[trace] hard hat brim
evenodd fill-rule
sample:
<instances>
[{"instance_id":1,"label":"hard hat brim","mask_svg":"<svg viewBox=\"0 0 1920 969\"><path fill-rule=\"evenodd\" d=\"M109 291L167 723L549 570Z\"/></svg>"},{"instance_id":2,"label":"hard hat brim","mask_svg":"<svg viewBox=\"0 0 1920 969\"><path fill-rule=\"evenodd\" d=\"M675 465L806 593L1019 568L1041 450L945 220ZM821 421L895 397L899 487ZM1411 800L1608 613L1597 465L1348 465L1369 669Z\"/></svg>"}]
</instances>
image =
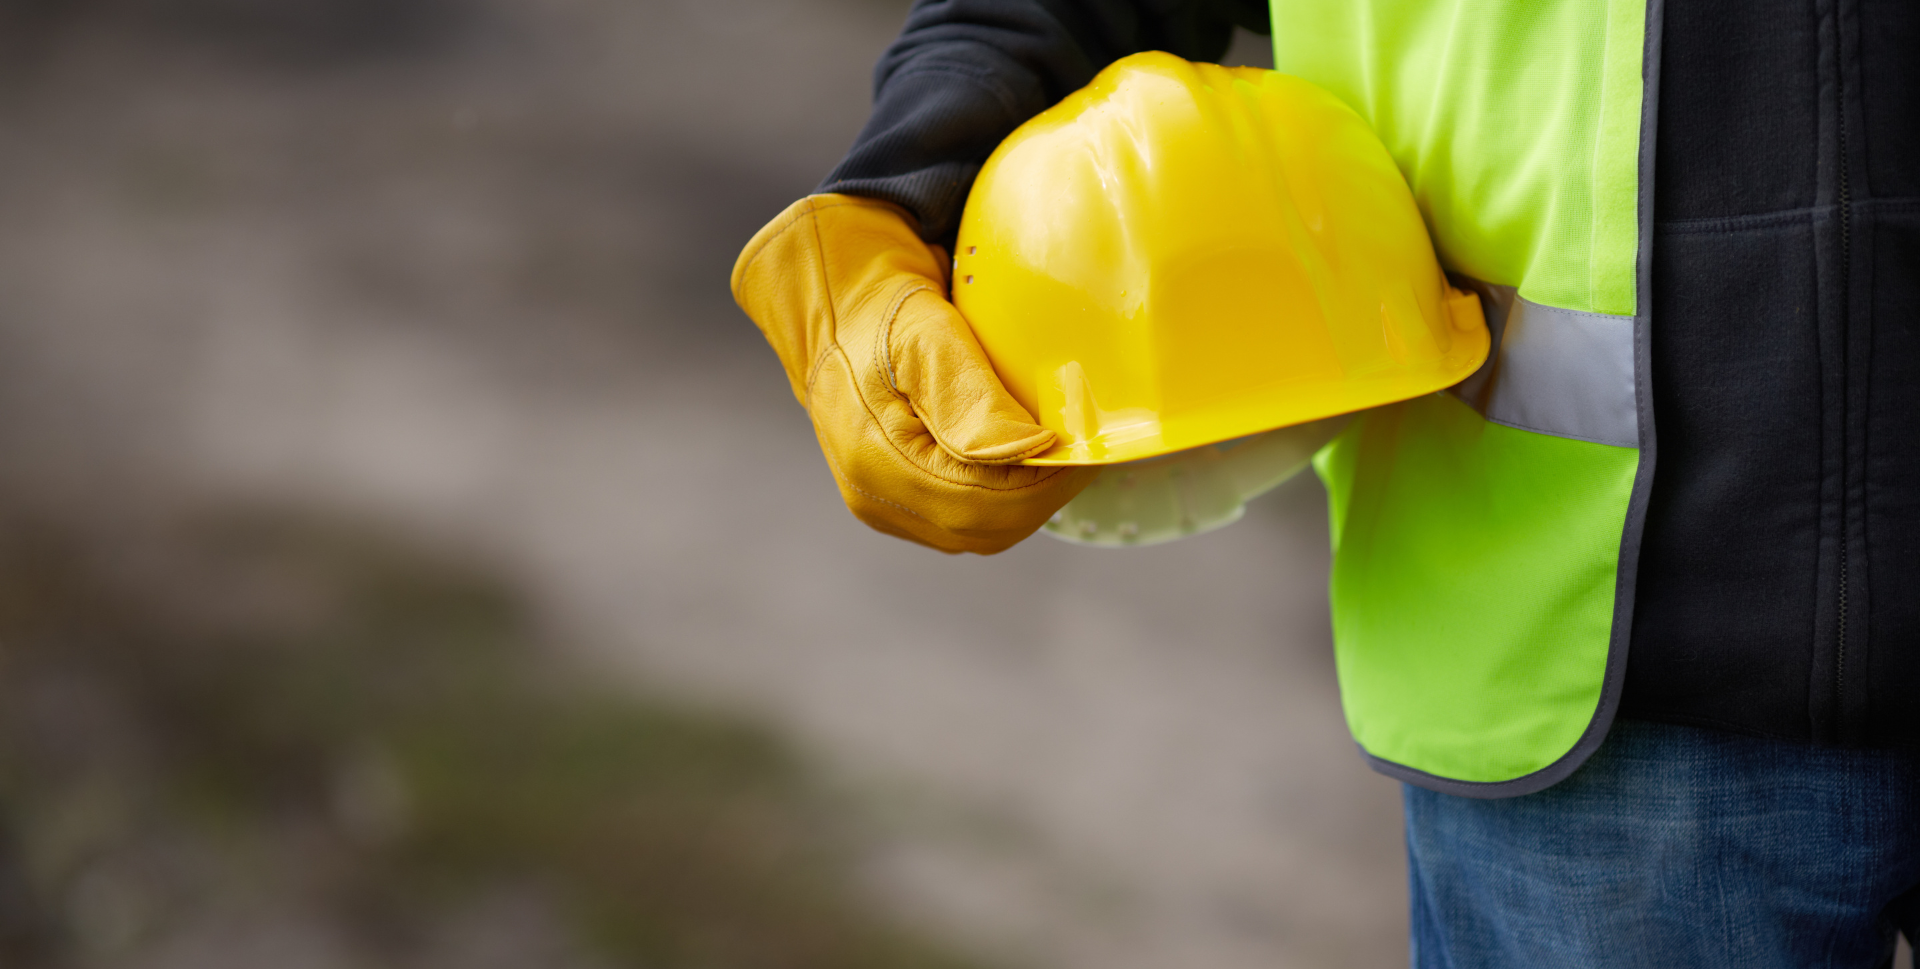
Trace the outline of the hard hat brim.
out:
<instances>
[{"instance_id":1,"label":"hard hat brim","mask_svg":"<svg viewBox=\"0 0 1920 969\"><path fill-rule=\"evenodd\" d=\"M1303 394L1298 386L1281 387L1265 399L1224 400L1217 405L1162 419L1144 414L1131 432L1126 427L1112 428L1098 438L1063 444L1019 463L1037 466L1098 466L1144 460L1211 444L1400 402L1444 390L1466 379L1484 364L1490 352L1490 337L1484 326L1461 330L1446 368L1422 375L1398 374L1374 380L1342 381ZM1479 311L1476 299L1469 305L1477 323Z\"/></svg>"}]
</instances>

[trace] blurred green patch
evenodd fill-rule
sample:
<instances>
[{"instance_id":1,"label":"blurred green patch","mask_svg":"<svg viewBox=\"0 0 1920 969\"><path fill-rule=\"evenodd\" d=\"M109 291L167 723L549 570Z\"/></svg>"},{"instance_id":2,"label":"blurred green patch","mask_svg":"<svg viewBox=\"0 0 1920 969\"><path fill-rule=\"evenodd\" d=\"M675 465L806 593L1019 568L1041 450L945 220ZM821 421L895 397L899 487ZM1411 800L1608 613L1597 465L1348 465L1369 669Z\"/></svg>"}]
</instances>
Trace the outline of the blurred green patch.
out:
<instances>
[{"instance_id":1,"label":"blurred green patch","mask_svg":"<svg viewBox=\"0 0 1920 969\"><path fill-rule=\"evenodd\" d=\"M376 531L270 514L231 515L114 533L15 519L0 532L0 965L64 966L156 944L211 909L301 905L346 936L371 965L407 965L450 914L505 886L542 897L597 964L698 969L956 969L973 963L893 925L862 898L852 875L856 852L830 796L775 734L734 717L603 683L546 647L526 611L500 579Z\"/></svg>"}]
</instances>

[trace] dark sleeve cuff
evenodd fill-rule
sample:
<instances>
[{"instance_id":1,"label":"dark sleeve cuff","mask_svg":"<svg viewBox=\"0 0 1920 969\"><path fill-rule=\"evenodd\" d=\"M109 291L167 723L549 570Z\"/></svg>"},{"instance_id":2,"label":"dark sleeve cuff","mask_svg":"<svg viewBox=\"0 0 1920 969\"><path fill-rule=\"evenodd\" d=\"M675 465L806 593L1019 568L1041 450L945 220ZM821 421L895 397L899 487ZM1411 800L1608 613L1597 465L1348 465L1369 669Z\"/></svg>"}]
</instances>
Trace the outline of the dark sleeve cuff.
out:
<instances>
[{"instance_id":1,"label":"dark sleeve cuff","mask_svg":"<svg viewBox=\"0 0 1920 969\"><path fill-rule=\"evenodd\" d=\"M876 100L875 111L852 150L819 189L882 199L902 206L918 218L922 237L933 243L952 239L968 192L984 160L1009 132L1048 104L1036 91L1015 92L977 68L933 64L891 78Z\"/></svg>"}]
</instances>

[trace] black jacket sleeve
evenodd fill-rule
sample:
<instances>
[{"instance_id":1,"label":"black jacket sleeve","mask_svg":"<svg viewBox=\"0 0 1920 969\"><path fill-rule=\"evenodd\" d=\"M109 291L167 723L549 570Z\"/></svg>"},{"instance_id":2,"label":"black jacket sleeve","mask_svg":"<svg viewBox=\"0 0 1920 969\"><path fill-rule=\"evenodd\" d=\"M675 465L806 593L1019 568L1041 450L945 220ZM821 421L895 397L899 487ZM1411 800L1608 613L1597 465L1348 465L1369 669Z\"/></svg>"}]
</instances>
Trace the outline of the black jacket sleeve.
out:
<instances>
[{"instance_id":1,"label":"black jacket sleeve","mask_svg":"<svg viewBox=\"0 0 1920 969\"><path fill-rule=\"evenodd\" d=\"M874 74L875 107L850 152L818 190L866 196L899 204L918 217L924 239L951 244L970 185L989 154L1014 128L1089 82L1099 70L1120 57L1146 50L1164 50L1191 60L1214 61L1226 53L1236 24L1262 34L1268 32L1267 0L915 0L904 29L878 62Z\"/></svg>"}]
</instances>

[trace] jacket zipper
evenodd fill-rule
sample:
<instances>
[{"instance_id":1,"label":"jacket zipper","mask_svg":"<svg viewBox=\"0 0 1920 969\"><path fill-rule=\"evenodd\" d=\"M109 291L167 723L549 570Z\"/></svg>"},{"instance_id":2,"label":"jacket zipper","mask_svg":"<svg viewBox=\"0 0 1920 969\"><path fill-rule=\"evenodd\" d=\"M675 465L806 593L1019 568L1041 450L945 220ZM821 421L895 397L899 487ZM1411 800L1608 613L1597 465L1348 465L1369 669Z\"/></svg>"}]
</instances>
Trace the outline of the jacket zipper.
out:
<instances>
[{"instance_id":1,"label":"jacket zipper","mask_svg":"<svg viewBox=\"0 0 1920 969\"><path fill-rule=\"evenodd\" d=\"M1844 719L1845 675L1848 644L1847 622L1849 524L1849 427L1848 386L1851 367L1849 320L1850 316L1850 207L1849 158L1846 116L1847 111L1845 68L1843 63L1839 68L1836 87L1839 100L1837 107L1838 189L1840 240L1840 298L1842 347L1841 429L1840 526L1838 561L1835 711L1836 723ZM1844 43L1836 35L1836 41L1844 50Z\"/></svg>"}]
</instances>

